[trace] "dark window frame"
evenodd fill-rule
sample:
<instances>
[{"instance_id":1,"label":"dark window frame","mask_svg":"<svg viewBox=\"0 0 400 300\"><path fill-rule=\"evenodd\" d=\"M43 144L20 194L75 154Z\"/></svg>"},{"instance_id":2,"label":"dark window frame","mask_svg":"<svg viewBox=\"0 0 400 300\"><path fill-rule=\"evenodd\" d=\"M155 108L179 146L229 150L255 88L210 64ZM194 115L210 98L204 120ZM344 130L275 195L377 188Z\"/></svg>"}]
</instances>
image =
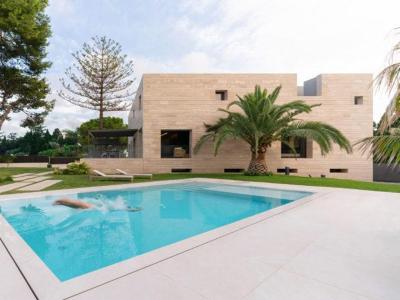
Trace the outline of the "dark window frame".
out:
<instances>
[{"instance_id":1,"label":"dark window frame","mask_svg":"<svg viewBox=\"0 0 400 300\"><path fill-rule=\"evenodd\" d=\"M242 168L224 168L224 173L243 173L246 171Z\"/></svg>"},{"instance_id":2,"label":"dark window frame","mask_svg":"<svg viewBox=\"0 0 400 300\"><path fill-rule=\"evenodd\" d=\"M172 168L171 171L171 173L192 173L192 169L190 168Z\"/></svg>"},{"instance_id":3,"label":"dark window frame","mask_svg":"<svg viewBox=\"0 0 400 300\"><path fill-rule=\"evenodd\" d=\"M292 139L295 144L294 147L296 150L296 152L293 152L291 148L284 143L281 142L281 158L312 158L312 140L305 138L300 138L294 137Z\"/></svg>"},{"instance_id":4,"label":"dark window frame","mask_svg":"<svg viewBox=\"0 0 400 300\"><path fill-rule=\"evenodd\" d=\"M296 168L289 168L289 172L292 173L298 173L298 169ZM286 171L286 169L284 168L278 168L277 171L277 173L285 173Z\"/></svg>"},{"instance_id":5,"label":"dark window frame","mask_svg":"<svg viewBox=\"0 0 400 300\"><path fill-rule=\"evenodd\" d=\"M142 110L142 97L143 96L139 95L138 102L138 110Z\"/></svg>"},{"instance_id":6,"label":"dark window frame","mask_svg":"<svg viewBox=\"0 0 400 300\"><path fill-rule=\"evenodd\" d=\"M186 159L192 157L192 129L161 129L160 133L160 157L163 159ZM176 144L168 143L163 143L163 136L165 141L165 136L169 134L177 134L185 132L189 135L185 138L184 136L171 138L172 139L181 139L181 141L177 141ZM185 155L181 156L176 156L174 148L181 148L185 150ZM182 144L182 139L187 139L187 144Z\"/></svg>"},{"instance_id":7,"label":"dark window frame","mask_svg":"<svg viewBox=\"0 0 400 300\"><path fill-rule=\"evenodd\" d=\"M220 98L217 100L221 101L225 101L228 100L228 91L226 90L217 90L215 91L215 95L216 95Z\"/></svg>"},{"instance_id":8,"label":"dark window frame","mask_svg":"<svg viewBox=\"0 0 400 300\"><path fill-rule=\"evenodd\" d=\"M332 173L348 173L348 169L346 168L330 168L329 172Z\"/></svg>"},{"instance_id":9,"label":"dark window frame","mask_svg":"<svg viewBox=\"0 0 400 300\"><path fill-rule=\"evenodd\" d=\"M354 99L354 105L363 105L364 97L362 96L355 96Z\"/></svg>"}]
</instances>

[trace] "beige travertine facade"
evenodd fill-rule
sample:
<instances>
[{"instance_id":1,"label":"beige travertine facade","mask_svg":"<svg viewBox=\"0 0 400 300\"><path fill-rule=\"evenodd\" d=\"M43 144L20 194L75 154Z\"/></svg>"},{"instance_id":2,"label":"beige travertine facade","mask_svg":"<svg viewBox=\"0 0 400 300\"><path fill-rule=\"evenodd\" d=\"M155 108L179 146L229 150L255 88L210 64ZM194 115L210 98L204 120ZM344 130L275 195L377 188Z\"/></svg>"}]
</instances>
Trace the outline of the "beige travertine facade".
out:
<instances>
[{"instance_id":1,"label":"beige travertine facade","mask_svg":"<svg viewBox=\"0 0 400 300\"><path fill-rule=\"evenodd\" d=\"M243 95L254 90L255 84L271 90L279 85L283 86L277 103L283 103L297 99L304 100L310 104L323 104L313 109L311 114L299 116L305 120L316 120L328 123L339 129L353 142L372 134L372 91L371 86L372 74L323 74L305 82L303 87L297 87L297 74L144 74L129 116L129 127L139 129L134 140L130 139L131 159L98 159L86 160L94 167L110 171L118 167L137 172L167 173L174 169L190 169L194 173L207 172L211 173L222 172L226 169L246 169L250 158L248 146L240 141L231 141L224 144L215 158L211 145L205 145L198 154L193 154L192 150L196 142L204 132L204 123L212 123L219 117L224 115L217 108L226 108L227 104L236 99L236 95ZM267 164L272 173L286 166L297 170L297 175L316 176L323 174L329 177L372 180L372 159L362 155L357 151L350 155L336 149L326 157L321 156L318 146L314 143L307 150L307 158L281 158L281 143L276 143L267 151ZM190 130L190 158L161 158L161 130ZM216 91L227 91L227 100L223 101L217 99ZM329 169L343 169L348 173L332 173ZM361 104L355 106L355 97L362 97Z\"/></svg>"}]
</instances>

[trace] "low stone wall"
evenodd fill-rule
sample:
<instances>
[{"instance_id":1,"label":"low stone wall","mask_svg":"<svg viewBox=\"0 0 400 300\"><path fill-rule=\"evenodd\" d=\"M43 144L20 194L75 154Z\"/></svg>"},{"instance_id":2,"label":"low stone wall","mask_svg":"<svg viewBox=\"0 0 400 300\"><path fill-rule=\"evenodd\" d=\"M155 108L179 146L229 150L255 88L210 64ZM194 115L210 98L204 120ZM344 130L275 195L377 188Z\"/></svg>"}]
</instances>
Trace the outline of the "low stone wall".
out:
<instances>
[{"instance_id":1,"label":"low stone wall","mask_svg":"<svg viewBox=\"0 0 400 300\"><path fill-rule=\"evenodd\" d=\"M379 164L374 164L373 169L373 173L374 181L391 182L400 182L400 167L393 168L393 167L389 165Z\"/></svg>"},{"instance_id":2,"label":"low stone wall","mask_svg":"<svg viewBox=\"0 0 400 300\"><path fill-rule=\"evenodd\" d=\"M0 167L7 168L7 167L12 168L47 168L47 163L8 163L10 164L4 163L0 163ZM66 164L52 164L52 167L66 168Z\"/></svg>"}]
</instances>

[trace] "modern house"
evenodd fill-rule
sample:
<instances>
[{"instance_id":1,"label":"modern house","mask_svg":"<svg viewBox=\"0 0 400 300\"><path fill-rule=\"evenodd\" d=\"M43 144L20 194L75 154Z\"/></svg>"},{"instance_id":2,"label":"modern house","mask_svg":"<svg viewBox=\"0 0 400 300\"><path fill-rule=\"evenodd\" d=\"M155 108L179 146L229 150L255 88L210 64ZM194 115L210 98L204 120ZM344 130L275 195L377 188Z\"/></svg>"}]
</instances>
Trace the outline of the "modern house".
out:
<instances>
[{"instance_id":1,"label":"modern house","mask_svg":"<svg viewBox=\"0 0 400 300\"><path fill-rule=\"evenodd\" d=\"M238 96L254 91L255 84L271 90L281 84L282 88L278 101L282 103L299 99L311 104L322 104L309 114L301 115L301 119L322 121L337 127L352 143L372 134L372 108L373 98L371 84L372 74L323 74L304 82L304 86L297 86L297 74L145 74L142 79L129 115L128 147L123 159L120 154L111 158L106 155L100 157L85 159L92 167L110 172L118 168L134 172L168 173L173 172L214 173L242 171L247 168L250 158L248 146L240 141L230 141L223 145L218 155L214 157L211 145L203 147L199 153L193 154L193 147L204 132L204 123L212 123L225 114L217 110L225 107ZM289 167L292 173L299 175L321 176L365 180L372 180L373 167L372 160L356 150L351 154L347 154L337 148L327 156L321 156L319 147L310 140L300 139L294 141L296 153L277 142L267 151L267 163L269 170L275 173L284 172L284 167Z\"/></svg>"}]
</instances>

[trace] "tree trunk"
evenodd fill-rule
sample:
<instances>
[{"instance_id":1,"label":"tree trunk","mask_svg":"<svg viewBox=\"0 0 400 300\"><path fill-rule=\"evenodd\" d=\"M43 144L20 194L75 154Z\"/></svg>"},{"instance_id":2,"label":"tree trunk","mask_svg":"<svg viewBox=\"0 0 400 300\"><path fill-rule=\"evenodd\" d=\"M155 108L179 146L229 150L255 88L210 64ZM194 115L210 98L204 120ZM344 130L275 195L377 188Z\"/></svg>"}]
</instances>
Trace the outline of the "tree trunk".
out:
<instances>
[{"instance_id":1,"label":"tree trunk","mask_svg":"<svg viewBox=\"0 0 400 300\"><path fill-rule=\"evenodd\" d=\"M103 129L104 123L103 119L104 109L103 100L104 102L103 95L103 86L101 86L100 94L100 98L99 115L99 129Z\"/></svg>"},{"instance_id":2,"label":"tree trunk","mask_svg":"<svg viewBox=\"0 0 400 300\"><path fill-rule=\"evenodd\" d=\"M267 166L265 160L265 151L258 151L257 153L253 152L251 160L248 169L248 173L252 175L263 175L267 174L268 171Z\"/></svg>"},{"instance_id":3,"label":"tree trunk","mask_svg":"<svg viewBox=\"0 0 400 300\"><path fill-rule=\"evenodd\" d=\"M11 108L6 108L8 109L5 109L3 113L0 116L0 130L1 130L4 123L7 119L9 115L11 112Z\"/></svg>"},{"instance_id":4,"label":"tree trunk","mask_svg":"<svg viewBox=\"0 0 400 300\"><path fill-rule=\"evenodd\" d=\"M3 112L0 116L0 130L1 130L4 123L7 119L11 111L11 109L7 102L8 98L7 98L5 93L3 93L2 98L0 102L1 111L3 111Z\"/></svg>"},{"instance_id":5,"label":"tree trunk","mask_svg":"<svg viewBox=\"0 0 400 300\"><path fill-rule=\"evenodd\" d=\"M100 77L101 75L100 92L100 104L99 123L99 129L103 129L104 124L103 123L104 102L104 43L102 44L101 55L101 70Z\"/></svg>"},{"instance_id":6,"label":"tree trunk","mask_svg":"<svg viewBox=\"0 0 400 300\"><path fill-rule=\"evenodd\" d=\"M1 131L4 121L5 123L6 117L2 117L4 116L0 117L0 129Z\"/></svg>"},{"instance_id":7,"label":"tree trunk","mask_svg":"<svg viewBox=\"0 0 400 300\"><path fill-rule=\"evenodd\" d=\"M99 113L99 129L103 129L104 124L103 119L103 109L101 106Z\"/></svg>"}]
</instances>

